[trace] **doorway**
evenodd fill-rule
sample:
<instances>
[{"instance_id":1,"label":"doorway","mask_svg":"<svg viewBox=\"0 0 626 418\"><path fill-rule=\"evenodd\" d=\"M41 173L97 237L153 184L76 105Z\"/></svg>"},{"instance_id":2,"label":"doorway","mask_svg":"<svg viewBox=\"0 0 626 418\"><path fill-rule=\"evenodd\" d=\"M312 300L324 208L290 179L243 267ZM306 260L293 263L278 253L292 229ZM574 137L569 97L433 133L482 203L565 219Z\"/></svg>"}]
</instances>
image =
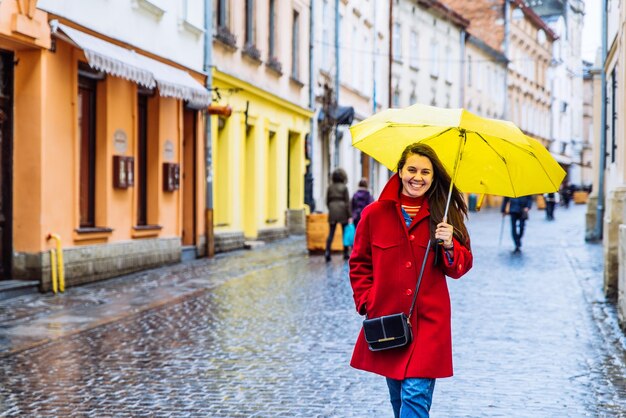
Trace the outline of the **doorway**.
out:
<instances>
[{"instance_id":1,"label":"doorway","mask_svg":"<svg viewBox=\"0 0 626 418\"><path fill-rule=\"evenodd\" d=\"M11 271L12 237L12 177L13 111L13 52L0 51L0 280L10 279Z\"/></svg>"},{"instance_id":2,"label":"doorway","mask_svg":"<svg viewBox=\"0 0 626 418\"><path fill-rule=\"evenodd\" d=\"M185 108L183 116L183 152L182 185L183 219L182 242L183 246L196 246L197 204L197 166L196 162L197 152L197 111Z\"/></svg>"}]
</instances>

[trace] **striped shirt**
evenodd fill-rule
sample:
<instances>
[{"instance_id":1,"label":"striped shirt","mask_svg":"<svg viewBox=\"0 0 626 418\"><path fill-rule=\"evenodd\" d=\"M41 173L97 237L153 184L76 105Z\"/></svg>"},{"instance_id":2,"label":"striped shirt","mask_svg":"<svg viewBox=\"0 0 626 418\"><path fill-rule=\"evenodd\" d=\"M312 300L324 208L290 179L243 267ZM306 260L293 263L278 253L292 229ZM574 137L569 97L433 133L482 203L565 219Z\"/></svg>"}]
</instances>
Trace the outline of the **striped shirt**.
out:
<instances>
[{"instance_id":1,"label":"striped shirt","mask_svg":"<svg viewBox=\"0 0 626 418\"><path fill-rule=\"evenodd\" d=\"M405 213L409 216L411 220L415 217L421 208L423 204L424 196L416 197L411 197L401 194L400 197L400 203L404 213Z\"/></svg>"}]
</instances>

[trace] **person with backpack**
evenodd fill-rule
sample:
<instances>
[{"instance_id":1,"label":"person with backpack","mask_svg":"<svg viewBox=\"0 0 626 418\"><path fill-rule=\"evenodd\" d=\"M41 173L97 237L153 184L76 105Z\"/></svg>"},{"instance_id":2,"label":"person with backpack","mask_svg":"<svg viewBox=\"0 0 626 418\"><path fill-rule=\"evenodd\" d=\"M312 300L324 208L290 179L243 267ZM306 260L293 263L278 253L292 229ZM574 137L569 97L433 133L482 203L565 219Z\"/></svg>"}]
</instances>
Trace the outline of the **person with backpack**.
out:
<instances>
[{"instance_id":1,"label":"person with backpack","mask_svg":"<svg viewBox=\"0 0 626 418\"><path fill-rule=\"evenodd\" d=\"M355 228L356 228L361 217L362 210L368 205L374 201L373 197L368 189L368 184L367 179L363 178L359 182L359 187L352 197L351 202L352 217Z\"/></svg>"}]
</instances>

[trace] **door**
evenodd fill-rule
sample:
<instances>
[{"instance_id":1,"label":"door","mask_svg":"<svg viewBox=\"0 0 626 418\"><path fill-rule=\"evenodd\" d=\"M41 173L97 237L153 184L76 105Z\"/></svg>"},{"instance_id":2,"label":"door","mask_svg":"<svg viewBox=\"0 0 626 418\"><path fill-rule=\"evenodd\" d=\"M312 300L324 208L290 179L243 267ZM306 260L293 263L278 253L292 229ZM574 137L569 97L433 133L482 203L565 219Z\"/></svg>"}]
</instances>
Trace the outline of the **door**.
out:
<instances>
[{"instance_id":1,"label":"door","mask_svg":"<svg viewBox=\"0 0 626 418\"><path fill-rule=\"evenodd\" d=\"M183 118L183 156L182 179L183 217L182 223L183 227L182 236L182 242L184 246L196 244L196 222L197 186L196 177L197 173L196 160L197 154L196 150L197 142L197 111L185 108Z\"/></svg>"},{"instance_id":2,"label":"door","mask_svg":"<svg viewBox=\"0 0 626 418\"><path fill-rule=\"evenodd\" d=\"M12 142L12 127L13 117L12 113L13 103L13 53L0 50L0 190L0 279L10 279L10 274L12 247Z\"/></svg>"}]
</instances>

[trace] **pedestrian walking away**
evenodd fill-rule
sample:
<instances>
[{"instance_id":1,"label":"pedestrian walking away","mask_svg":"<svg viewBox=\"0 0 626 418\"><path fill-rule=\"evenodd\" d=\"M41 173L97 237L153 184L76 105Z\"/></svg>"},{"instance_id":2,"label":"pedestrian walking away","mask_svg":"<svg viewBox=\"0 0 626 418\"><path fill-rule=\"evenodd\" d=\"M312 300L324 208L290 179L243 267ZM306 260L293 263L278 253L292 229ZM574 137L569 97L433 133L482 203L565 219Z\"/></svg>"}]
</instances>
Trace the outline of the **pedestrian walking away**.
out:
<instances>
[{"instance_id":1,"label":"pedestrian walking away","mask_svg":"<svg viewBox=\"0 0 626 418\"><path fill-rule=\"evenodd\" d=\"M371 319L402 312L407 316L413 297L413 292L417 291L416 308L409 319L414 340L405 346L379 351L370 350L362 329L358 335L350 365L355 368L378 374L386 378L394 417L428 417L432 401L436 378L452 377L451 317L450 300L445 276L459 278L472 268L473 259L468 232L464 222L467 215L467 207L463 197L454 185L447 219L443 219L451 178L433 149L428 145L416 143L406 147L399 158L396 173L391 177L378 199L363 210L349 263L350 279L357 312ZM418 277L424 261L424 269L420 287L416 288Z\"/></svg>"},{"instance_id":2,"label":"pedestrian walking away","mask_svg":"<svg viewBox=\"0 0 626 418\"><path fill-rule=\"evenodd\" d=\"M508 213L511 218L511 229L512 237L515 247L513 253L517 254L521 253L522 239L525 229L525 224L528 219L528 213L532 205L532 196L523 196L515 198L505 197L502 203L501 212L503 217Z\"/></svg>"},{"instance_id":3,"label":"pedestrian walking away","mask_svg":"<svg viewBox=\"0 0 626 418\"><path fill-rule=\"evenodd\" d=\"M550 220L554 220L554 212L556 204L556 197L555 193L551 192L544 195L545 202L546 206L546 219L552 221Z\"/></svg>"},{"instance_id":4,"label":"pedestrian walking away","mask_svg":"<svg viewBox=\"0 0 626 418\"><path fill-rule=\"evenodd\" d=\"M363 178L359 182L359 187L353 196L351 201L352 217L355 228L357 227L361 217L362 210L368 205L373 202L373 197L368 189L368 184L367 179Z\"/></svg>"},{"instance_id":5,"label":"pedestrian walking away","mask_svg":"<svg viewBox=\"0 0 626 418\"><path fill-rule=\"evenodd\" d=\"M350 207L350 197L348 189L346 185L347 179L347 174L342 168L338 168L333 171L331 178L332 182L328 187L326 195L326 202L329 212L328 216L329 228L329 234L326 241L325 254L325 259L328 263L331 259L331 246L337 225L342 224L342 234L344 233L349 222L352 222ZM344 259L349 259L349 248L343 245L343 253Z\"/></svg>"},{"instance_id":6,"label":"pedestrian walking away","mask_svg":"<svg viewBox=\"0 0 626 418\"><path fill-rule=\"evenodd\" d=\"M567 180L564 180L560 187L559 191L560 197L561 206L564 206L565 208L569 208L569 204L571 200L572 196L572 189Z\"/></svg>"}]
</instances>

